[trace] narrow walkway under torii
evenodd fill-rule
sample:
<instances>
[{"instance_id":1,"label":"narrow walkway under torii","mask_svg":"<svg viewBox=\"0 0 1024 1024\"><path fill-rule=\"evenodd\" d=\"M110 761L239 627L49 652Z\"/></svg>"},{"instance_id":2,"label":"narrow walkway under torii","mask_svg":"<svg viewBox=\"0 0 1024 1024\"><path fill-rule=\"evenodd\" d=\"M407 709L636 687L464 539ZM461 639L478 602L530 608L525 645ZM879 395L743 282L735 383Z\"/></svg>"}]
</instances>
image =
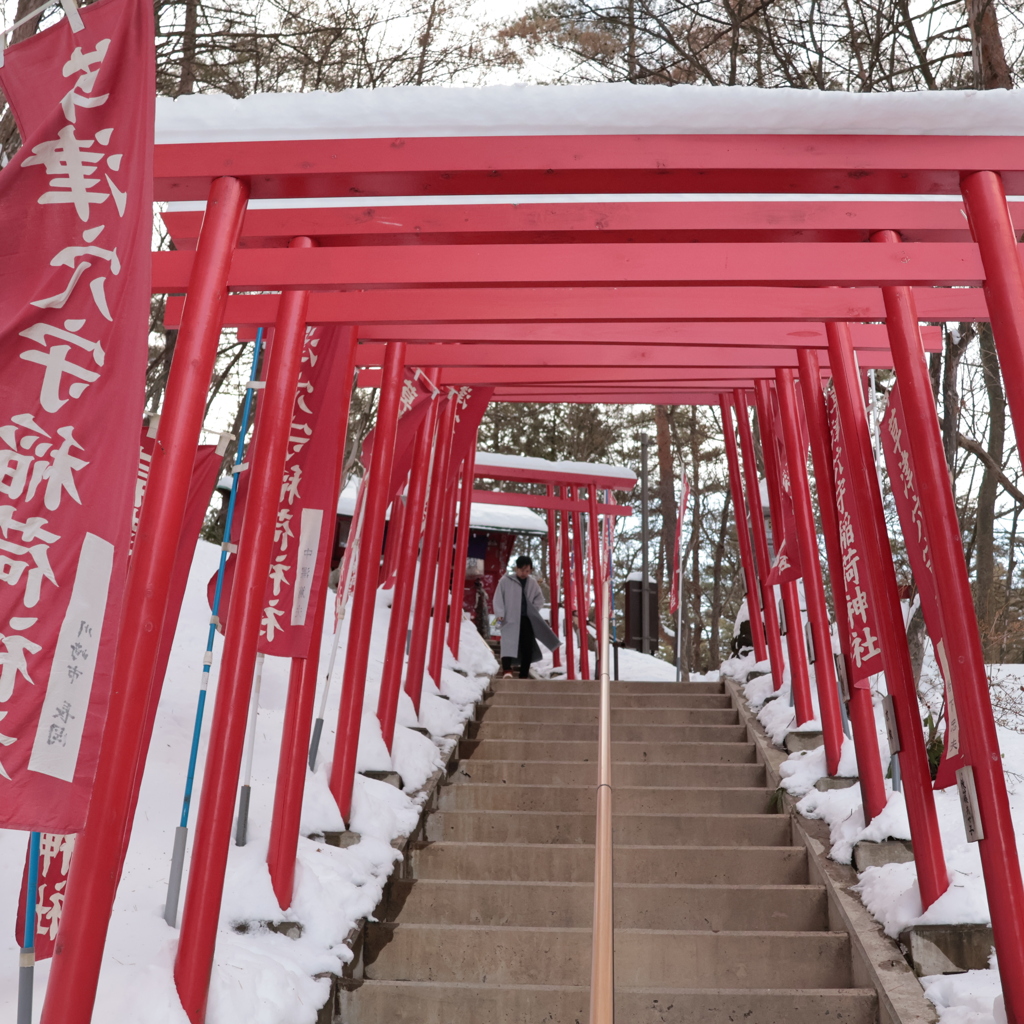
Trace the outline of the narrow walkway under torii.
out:
<instances>
[{"instance_id":1,"label":"narrow walkway under torii","mask_svg":"<svg viewBox=\"0 0 1024 1024\"><path fill-rule=\"evenodd\" d=\"M422 535L406 537L421 573L402 598L423 665L440 664L450 563L438 572L434 556L453 538L456 490L472 500L471 438L456 443L459 414L481 416L487 401L713 404L721 409L746 579L759 658L769 657L775 680L791 675L798 723L811 717L814 685L830 772L837 770L844 701L853 729L866 816L880 813L886 798L866 676L884 668L892 701L921 898L927 907L949 886L865 416L860 369L894 368L898 385L893 420L918 503L914 508L936 585L932 638L941 645L958 713L959 770L977 828L1008 1020L1024 1024L1024 891L970 593L924 354L940 345L939 320L991 320L1013 420L1024 425L1024 275L1006 194L1024 193L1024 147L1017 136L979 133L987 122L940 96L915 99L924 134L907 132L904 106L865 96L854 119L804 134L766 133L756 105L710 132L679 109L672 127L590 121L502 131L503 112L485 132L487 97L466 91L479 110L444 131L404 122L385 95L364 100L387 129L329 133L316 98L291 138L287 126L306 98L278 99L279 122L196 96L165 116L178 135L156 147L156 193L177 249L153 254L153 291L168 295L167 325L180 331L139 534L177 538L182 501L177 498L199 434L206 391L221 327L276 327L262 394L267 445L251 471L250 500L234 586L255 595L226 643L220 692L211 728L218 744L204 778L177 953L177 987L192 1022L204 1018L259 622L257 582L264 578L305 329L330 330L360 385L381 388L359 551L353 562L351 628L331 788L348 818L373 601L405 381L419 367L442 396L417 440L408 489L449 488L449 500L429 502ZM127 685L114 707L97 778L96 814L107 830L86 829L79 843L43 1020L48 1024L88 1021L102 946L127 833L132 781L146 754L138 722L151 695L145 651L118 664ZM139 632L162 620L164 578L158 545L132 565L126 602ZM801 621L796 579L802 578L814 651L832 649L822 570L831 578L842 657L810 659L799 629L780 630L778 593L784 625ZM586 483L587 525L597 581L607 548L596 479ZM769 491L776 558L768 561L750 409L754 407ZM821 563L805 454L809 445L827 559ZM566 479L559 498L573 517L585 502ZM810 114L796 95L770 102L790 105L791 124ZM201 129L190 139L181 133L190 115Z\"/></svg>"}]
</instances>

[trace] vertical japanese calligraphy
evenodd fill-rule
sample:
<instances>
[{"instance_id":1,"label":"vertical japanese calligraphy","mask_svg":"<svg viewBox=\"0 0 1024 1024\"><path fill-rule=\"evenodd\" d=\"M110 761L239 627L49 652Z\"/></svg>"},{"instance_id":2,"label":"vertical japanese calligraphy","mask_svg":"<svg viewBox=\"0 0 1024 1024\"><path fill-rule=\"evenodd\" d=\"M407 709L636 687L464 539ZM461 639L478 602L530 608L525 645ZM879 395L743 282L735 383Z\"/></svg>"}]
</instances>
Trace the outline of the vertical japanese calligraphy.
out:
<instances>
[{"instance_id":1,"label":"vertical japanese calligraphy","mask_svg":"<svg viewBox=\"0 0 1024 1024\"><path fill-rule=\"evenodd\" d=\"M777 522L778 529L773 528L773 533L780 538L766 583L771 586L797 580L803 573L798 546L796 519L793 504L787 455L784 445L781 419L776 409L771 441L774 447L776 464L779 476L780 510L772 509L773 524Z\"/></svg>"},{"instance_id":2,"label":"vertical japanese calligraphy","mask_svg":"<svg viewBox=\"0 0 1024 1024\"><path fill-rule=\"evenodd\" d=\"M950 679L939 608L936 598L938 582L935 578L931 553L926 532L911 454L906 442L907 426L897 386L890 393L883 413L881 435L883 451L909 562L917 586L926 628L934 646L940 673L944 682L946 701L946 721L945 750L934 788L947 788L957 784L955 771L966 763L960 748L960 728L955 699Z\"/></svg>"},{"instance_id":3,"label":"vertical japanese calligraphy","mask_svg":"<svg viewBox=\"0 0 1024 1024\"><path fill-rule=\"evenodd\" d=\"M850 477L848 466L848 456L839 420L838 403L834 390L830 387L826 399L833 456L836 510L843 569L843 583L847 605L848 628L851 642L850 661L852 678L848 679L851 685L866 687L868 677L882 670L882 660L878 632L867 592L861 582L860 562L863 546L859 539L862 528L855 520L853 504L847 494Z\"/></svg>"},{"instance_id":4,"label":"vertical japanese calligraphy","mask_svg":"<svg viewBox=\"0 0 1024 1024\"><path fill-rule=\"evenodd\" d=\"M25 144L0 174L0 261L6 285L0 299L0 825L67 835L83 825L106 706L129 544L143 403L149 308L154 88L152 7L138 0L100 0L82 11L84 27L75 33L66 20L8 50L0 81L14 112Z\"/></svg>"},{"instance_id":5,"label":"vertical japanese calligraphy","mask_svg":"<svg viewBox=\"0 0 1024 1024\"><path fill-rule=\"evenodd\" d=\"M35 897L35 916L34 959L38 961L52 957L62 914L67 880L76 838L74 834L63 834L41 833L40 840L38 874ZM29 867L27 859L21 886L15 931L18 944L23 942Z\"/></svg>"},{"instance_id":6,"label":"vertical japanese calligraphy","mask_svg":"<svg viewBox=\"0 0 1024 1024\"><path fill-rule=\"evenodd\" d=\"M350 388L348 350L338 339L339 330L307 329L293 410L277 514L271 567L265 593L259 649L262 653L290 657L306 657L312 633L313 616L309 614L326 586L327 571L326 552L334 537L338 484L336 479L337 447L341 434L342 392ZM230 591L235 559L233 555L227 564L220 620L230 622ZM259 458L260 417L257 410L252 458ZM243 513L247 488L244 479L240 488L236 516Z\"/></svg>"}]
</instances>

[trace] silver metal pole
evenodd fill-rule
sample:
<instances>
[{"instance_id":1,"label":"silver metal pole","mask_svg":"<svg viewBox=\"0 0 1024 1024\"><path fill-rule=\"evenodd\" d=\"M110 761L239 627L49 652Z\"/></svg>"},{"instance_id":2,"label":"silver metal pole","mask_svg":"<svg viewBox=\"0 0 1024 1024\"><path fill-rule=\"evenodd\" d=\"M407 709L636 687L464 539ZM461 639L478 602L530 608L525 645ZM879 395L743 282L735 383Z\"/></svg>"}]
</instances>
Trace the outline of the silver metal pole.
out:
<instances>
[{"instance_id":1,"label":"silver metal pole","mask_svg":"<svg viewBox=\"0 0 1024 1024\"><path fill-rule=\"evenodd\" d=\"M648 519L649 504L648 483L648 447L650 443L650 437L645 434L640 437L641 451L641 563L642 580L640 592L641 596L641 653L650 654L649 636L650 632L650 620L648 600L649 556Z\"/></svg>"}]
</instances>

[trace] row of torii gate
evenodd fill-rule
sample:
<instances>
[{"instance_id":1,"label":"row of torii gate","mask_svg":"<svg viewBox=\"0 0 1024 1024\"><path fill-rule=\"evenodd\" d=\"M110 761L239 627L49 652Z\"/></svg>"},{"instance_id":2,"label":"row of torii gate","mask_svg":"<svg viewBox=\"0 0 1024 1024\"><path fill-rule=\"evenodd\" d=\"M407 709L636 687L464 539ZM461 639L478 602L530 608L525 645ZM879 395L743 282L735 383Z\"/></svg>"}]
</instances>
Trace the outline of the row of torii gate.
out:
<instances>
[{"instance_id":1,"label":"row of torii gate","mask_svg":"<svg viewBox=\"0 0 1024 1024\"><path fill-rule=\"evenodd\" d=\"M861 567L878 620L885 673L895 703L902 769L922 902L927 907L948 887L892 561L883 528L859 370L895 368L935 574L951 683L959 711L962 747L976 782L981 853L1009 1021L1024 1024L1024 892L971 595L924 353L939 337L920 322L991 320L1013 421L1024 432L1024 274L1005 192L1024 193L1024 145L1014 138L913 136L575 136L326 140L157 146L156 199L205 202L205 213L170 212L165 216L178 250L153 254L153 291L168 294L167 326L180 328L126 595L127 615L89 821L78 842L43 1018L46 1024L85 1024L90 1016L109 918L128 835L131 785L145 761L138 724L154 686L150 678L185 491L222 326L277 325L262 414L267 438L259 468L269 496L280 477L273 453L287 432L303 328L308 324L351 324L360 384L379 384L378 438L392 436L404 366L437 366L436 384L493 386L493 401L715 404L722 410L735 506L748 517L738 530L749 593L762 596L764 632L753 630L758 657L770 656L776 682L788 666L800 718L810 718L810 675L801 633L790 628L784 655L767 563L748 404L756 408L773 506L783 473L769 445L777 406L801 550L808 615L817 651L832 649L805 458L810 443L830 575L842 578L822 381L832 377L849 461L849 488L864 550ZM195 844L175 971L182 1002L193 1022L204 1018L259 623L255 609L239 614L226 642ZM878 814L886 800L869 691L854 687L849 703L866 816ZM834 665L820 656L813 665L830 773L836 770L842 733ZM495 203L341 208L317 203L334 197L490 195ZM568 202L564 196L691 192L686 202ZM369 494L365 550L379 551L384 502ZM351 644L367 646L373 602L354 602ZM261 589L267 566L240 558L235 588ZM305 200L308 205L246 211L248 199ZM787 620L800 621L795 582L781 588ZM701 202L700 193L776 196L776 200ZM378 565L358 566L365 594L376 586ZM378 443L368 473L379 478L388 443ZM527 205L502 204L501 195L551 196ZM920 194L962 196L964 203L914 201ZM844 609L835 607L840 639L850 656ZM350 735L334 766L355 757Z\"/></svg>"}]
</instances>

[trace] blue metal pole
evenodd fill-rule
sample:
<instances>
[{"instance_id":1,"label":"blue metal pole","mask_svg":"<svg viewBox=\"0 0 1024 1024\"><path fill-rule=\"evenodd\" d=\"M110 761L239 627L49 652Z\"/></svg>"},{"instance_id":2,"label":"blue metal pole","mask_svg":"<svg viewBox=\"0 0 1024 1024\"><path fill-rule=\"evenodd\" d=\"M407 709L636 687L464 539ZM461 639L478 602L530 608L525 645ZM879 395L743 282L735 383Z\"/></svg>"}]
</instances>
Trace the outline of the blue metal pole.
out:
<instances>
[{"instance_id":1,"label":"blue metal pole","mask_svg":"<svg viewBox=\"0 0 1024 1024\"><path fill-rule=\"evenodd\" d=\"M34 970L34 940L35 932L39 858L40 850L40 832L32 832L30 836L28 868L25 898L25 915L23 941L20 955L17 1024L31 1024L33 1000Z\"/></svg>"},{"instance_id":2,"label":"blue metal pole","mask_svg":"<svg viewBox=\"0 0 1024 1024\"><path fill-rule=\"evenodd\" d=\"M175 834L164 919L171 927L175 927L188 833L188 825L198 752L209 682L227 559L232 550L231 537L238 491L240 474L244 469L245 439L250 420L258 373L264 328L257 329L252 363L243 406L231 486L225 518L224 536L211 611L211 617L198 697L180 821Z\"/></svg>"}]
</instances>

